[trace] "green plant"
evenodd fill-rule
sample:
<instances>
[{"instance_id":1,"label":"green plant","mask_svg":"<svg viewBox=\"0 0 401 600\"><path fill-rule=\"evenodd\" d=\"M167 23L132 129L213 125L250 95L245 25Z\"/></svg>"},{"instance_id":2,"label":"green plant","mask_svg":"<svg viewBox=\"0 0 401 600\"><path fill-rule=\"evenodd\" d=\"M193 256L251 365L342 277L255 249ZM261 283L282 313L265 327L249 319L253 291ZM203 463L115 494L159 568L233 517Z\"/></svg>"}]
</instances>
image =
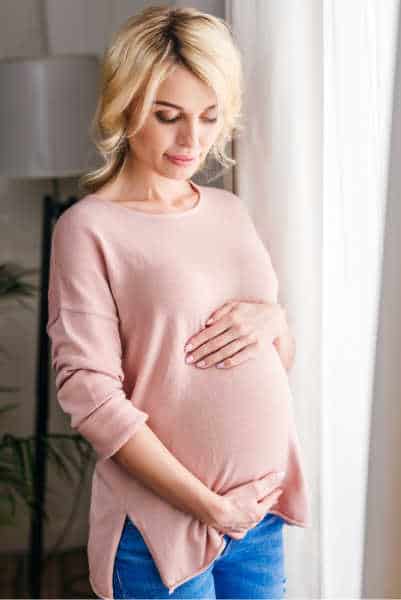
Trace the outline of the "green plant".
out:
<instances>
[{"instance_id":1,"label":"green plant","mask_svg":"<svg viewBox=\"0 0 401 600\"><path fill-rule=\"evenodd\" d=\"M38 439L34 436L20 437L5 433L0 439L0 526L15 526L17 522L17 499L29 510L35 509L34 480L34 466L35 446ZM79 475L80 480L82 481L93 454L92 448L86 440L78 434L66 434L50 433L43 438L49 463L55 466L59 474L71 482L74 480L74 473ZM25 306L24 298L33 296L37 290L36 285L23 281L23 277L37 272L37 269L25 269L14 263L9 262L0 265L0 302L8 299L16 301ZM11 393L19 390L18 387L3 386L0 389L0 394ZM0 407L0 414L16 408L18 404L8 404ZM43 510L44 520L49 521L49 515ZM0 348L0 354L7 354L4 348ZM60 545L60 539L55 546ZM69 528L66 526L63 533Z\"/></svg>"}]
</instances>

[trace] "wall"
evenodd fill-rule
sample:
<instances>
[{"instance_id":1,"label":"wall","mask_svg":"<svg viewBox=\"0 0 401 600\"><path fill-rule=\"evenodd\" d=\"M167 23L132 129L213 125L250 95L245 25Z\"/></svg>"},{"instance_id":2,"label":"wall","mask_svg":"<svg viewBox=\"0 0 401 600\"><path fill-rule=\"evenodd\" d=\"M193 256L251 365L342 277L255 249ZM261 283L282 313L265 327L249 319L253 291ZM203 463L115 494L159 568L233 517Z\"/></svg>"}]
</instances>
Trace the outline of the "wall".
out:
<instances>
[{"instance_id":1,"label":"wall","mask_svg":"<svg viewBox=\"0 0 401 600\"><path fill-rule=\"evenodd\" d=\"M93 53L101 57L113 33L127 18L153 2L144 2L128 0L26 0L22 2L3 0L0 4L0 59L18 56L38 57L42 54ZM33 435L35 412L35 378L38 318L38 297L24 301L25 307L9 302L1 304L0 318L1 346L8 353L0 361L0 385L20 386L18 394L2 394L2 403L18 402L19 408L1 418L1 432L22 436ZM44 180L11 180L0 176L0 263L13 260L26 268L39 268L41 236L41 202L44 194L51 193L51 182ZM76 491L71 485L49 473L49 485L53 488L45 504L52 519L45 530L45 548L51 550L66 523ZM87 516L90 494L90 472L82 491L77 513L60 548L87 544ZM22 512L18 528L2 528L0 552L24 549L29 542L30 522ZM69 417L62 412L55 399L54 385L52 385L49 431L70 432ZM224 0L203 1L190 4L221 17L224 13ZM60 181L60 193L64 199L76 194L77 179L71 178ZM212 185L223 185L223 180L219 179ZM230 187L229 175L225 180L225 186ZM30 280L39 286L37 276ZM165 4L181 4L166 1Z\"/></svg>"}]
</instances>

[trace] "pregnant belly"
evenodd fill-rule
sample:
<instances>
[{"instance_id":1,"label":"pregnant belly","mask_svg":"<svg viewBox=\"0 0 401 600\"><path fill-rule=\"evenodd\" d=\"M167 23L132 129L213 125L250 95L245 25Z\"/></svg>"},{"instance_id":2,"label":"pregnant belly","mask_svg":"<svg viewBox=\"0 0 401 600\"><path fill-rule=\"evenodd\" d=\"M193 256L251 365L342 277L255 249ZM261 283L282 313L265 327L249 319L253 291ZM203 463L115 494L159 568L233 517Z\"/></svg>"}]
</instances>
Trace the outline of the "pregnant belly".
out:
<instances>
[{"instance_id":1,"label":"pregnant belly","mask_svg":"<svg viewBox=\"0 0 401 600\"><path fill-rule=\"evenodd\" d=\"M175 402L168 403L170 409L153 422L158 434L177 458L212 490L218 493L224 493L234 486L262 477L269 471L285 469L288 450L288 417L290 394L287 376L274 345L266 344L259 351L255 357L231 368L221 369L214 367L203 369L186 365L185 385L179 390L174 391ZM165 387L166 398L170 395Z\"/></svg>"}]
</instances>

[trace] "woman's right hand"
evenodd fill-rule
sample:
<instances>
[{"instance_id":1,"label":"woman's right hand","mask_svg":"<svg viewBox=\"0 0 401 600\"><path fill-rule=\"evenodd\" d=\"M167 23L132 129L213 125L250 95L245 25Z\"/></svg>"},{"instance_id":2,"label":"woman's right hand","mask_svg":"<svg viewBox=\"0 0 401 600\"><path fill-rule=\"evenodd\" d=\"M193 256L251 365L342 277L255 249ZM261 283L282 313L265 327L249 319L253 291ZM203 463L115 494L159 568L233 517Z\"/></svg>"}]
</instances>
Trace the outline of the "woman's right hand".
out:
<instances>
[{"instance_id":1,"label":"woman's right hand","mask_svg":"<svg viewBox=\"0 0 401 600\"><path fill-rule=\"evenodd\" d=\"M220 498L216 511L214 512L212 526L222 533L226 534L235 539L240 539L244 537L248 530L252 528L264 518L267 513L276 502L283 491L278 485L282 479L277 477L277 473L270 473L261 479L238 486L219 496Z\"/></svg>"}]
</instances>

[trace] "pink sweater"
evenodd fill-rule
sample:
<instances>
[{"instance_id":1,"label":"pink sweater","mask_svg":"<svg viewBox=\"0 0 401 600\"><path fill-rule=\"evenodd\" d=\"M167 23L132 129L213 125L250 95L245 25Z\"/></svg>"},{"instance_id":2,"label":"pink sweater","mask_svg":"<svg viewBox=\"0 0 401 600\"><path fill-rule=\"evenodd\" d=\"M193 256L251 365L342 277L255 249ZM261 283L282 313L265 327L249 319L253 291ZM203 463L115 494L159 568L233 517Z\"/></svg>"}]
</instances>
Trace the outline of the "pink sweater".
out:
<instances>
[{"instance_id":1,"label":"pink sweater","mask_svg":"<svg viewBox=\"0 0 401 600\"><path fill-rule=\"evenodd\" d=\"M282 494L270 512L281 515L289 524L310 527L308 492L292 408L292 399L286 372L268 334L255 358L228 369L200 368L185 362L184 344L203 327L210 314L229 299L264 301L277 301L278 283L268 252L258 235L247 208L238 195L215 187L200 186L190 181L201 197L195 208L175 213L148 214L89 194L63 213L55 225L52 243L47 333L50 337L58 403L71 417L71 426L89 441L98 455L92 482L89 522L88 556L91 586L98 597L113 598L112 577L115 555L126 515L137 525L170 594L180 585L204 571L224 549L223 533L174 507L143 485L110 457L146 422L169 450L210 489L221 495L243 483L260 478L273 470L286 470Z\"/></svg>"}]
</instances>

